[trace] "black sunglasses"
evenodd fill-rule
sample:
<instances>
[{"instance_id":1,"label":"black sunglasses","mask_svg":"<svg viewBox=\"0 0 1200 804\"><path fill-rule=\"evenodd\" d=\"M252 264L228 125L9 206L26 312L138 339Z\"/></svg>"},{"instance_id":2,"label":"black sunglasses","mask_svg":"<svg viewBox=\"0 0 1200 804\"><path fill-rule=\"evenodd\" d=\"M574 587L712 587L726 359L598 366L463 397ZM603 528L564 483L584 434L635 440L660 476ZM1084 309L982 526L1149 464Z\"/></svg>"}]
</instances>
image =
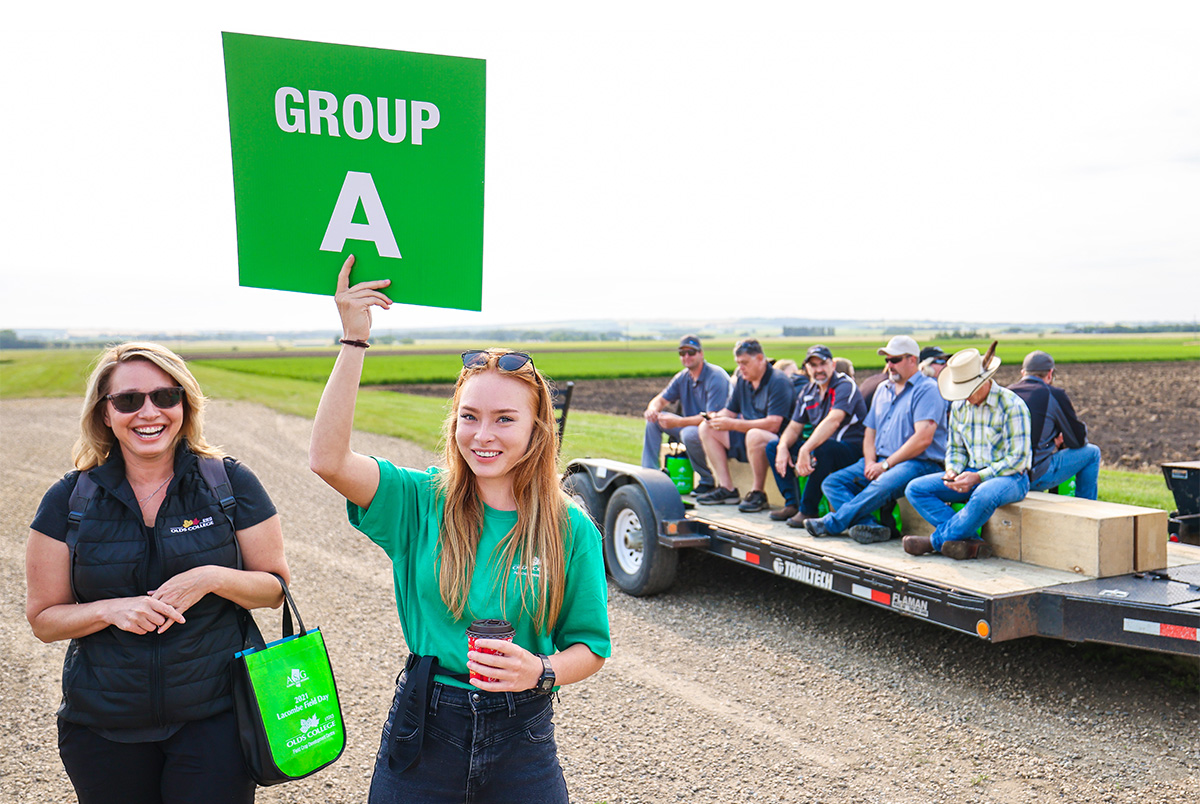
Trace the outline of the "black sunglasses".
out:
<instances>
[{"instance_id":1,"label":"black sunglasses","mask_svg":"<svg viewBox=\"0 0 1200 804\"><path fill-rule=\"evenodd\" d=\"M145 399L149 397L153 405L159 409L169 409L178 406L183 399L184 391L183 387L165 387L148 392L132 391L109 394L105 397L118 412L129 414L139 411L144 405Z\"/></svg>"},{"instance_id":2,"label":"black sunglasses","mask_svg":"<svg viewBox=\"0 0 1200 804\"><path fill-rule=\"evenodd\" d=\"M678 352L680 356L693 356L697 354L697 350L688 348L681 348Z\"/></svg>"},{"instance_id":3,"label":"black sunglasses","mask_svg":"<svg viewBox=\"0 0 1200 804\"><path fill-rule=\"evenodd\" d=\"M887 357L885 361L889 364L897 364L903 361L908 355L899 355L901 356Z\"/></svg>"},{"instance_id":4,"label":"black sunglasses","mask_svg":"<svg viewBox=\"0 0 1200 804\"><path fill-rule=\"evenodd\" d=\"M501 371L514 372L528 364L533 365L533 358L528 353L512 351L500 355L496 364ZM481 368L486 366L490 358L489 352L485 350L472 350L461 353L464 368Z\"/></svg>"}]
</instances>

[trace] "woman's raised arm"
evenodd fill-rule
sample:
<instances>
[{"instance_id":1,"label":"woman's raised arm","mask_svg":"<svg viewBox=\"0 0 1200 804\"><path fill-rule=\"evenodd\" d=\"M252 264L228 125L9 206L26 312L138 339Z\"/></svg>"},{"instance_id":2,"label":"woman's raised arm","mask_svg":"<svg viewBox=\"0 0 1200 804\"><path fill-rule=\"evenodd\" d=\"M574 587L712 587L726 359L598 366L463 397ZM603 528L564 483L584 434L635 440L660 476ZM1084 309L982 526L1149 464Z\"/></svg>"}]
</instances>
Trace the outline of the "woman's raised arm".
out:
<instances>
[{"instance_id":1,"label":"woman's raised arm","mask_svg":"<svg viewBox=\"0 0 1200 804\"><path fill-rule=\"evenodd\" d=\"M343 344L321 398L314 422L309 452L311 469L326 482L350 501L364 508L369 506L378 487L379 477L378 466L372 458L354 452L349 448L356 399L365 358L366 347ZM370 335L372 305L388 310L393 302L379 290L390 285L390 280L368 281L349 287L349 275L355 259L352 254L346 260L339 274L335 299L341 319L344 340L366 342Z\"/></svg>"}]
</instances>

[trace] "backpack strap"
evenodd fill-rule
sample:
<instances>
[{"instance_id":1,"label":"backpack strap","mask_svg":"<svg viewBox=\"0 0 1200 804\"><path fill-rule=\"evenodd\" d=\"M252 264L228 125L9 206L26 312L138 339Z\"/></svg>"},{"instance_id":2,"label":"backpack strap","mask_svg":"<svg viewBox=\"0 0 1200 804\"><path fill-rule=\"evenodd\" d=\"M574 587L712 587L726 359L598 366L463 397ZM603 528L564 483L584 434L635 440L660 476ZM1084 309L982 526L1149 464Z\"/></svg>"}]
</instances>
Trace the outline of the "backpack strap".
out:
<instances>
[{"instance_id":1,"label":"backpack strap","mask_svg":"<svg viewBox=\"0 0 1200 804\"><path fill-rule=\"evenodd\" d=\"M223 458L197 456L199 470L203 479L216 498L227 519L236 532L235 515L237 505ZM239 570L244 568L240 544L235 536L234 542L237 550L237 566Z\"/></svg>"},{"instance_id":2,"label":"backpack strap","mask_svg":"<svg viewBox=\"0 0 1200 804\"><path fill-rule=\"evenodd\" d=\"M203 478L218 500L219 504L232 525L237 506L225 464L223 458L203 457L198 457L199 470Z\"/></svg>"},{"instance_id":3,"label":"backpack strap","mask_svg":"<svg viewBox=\"0 0 1200 804\"><path fill-rule=\"evenodd\" d=\"M76 483L69 499L68 530L78 527L86 510L95 496L98 486L90 476L90 470L83 470L78 474Z\"/></svg>"}]
</instances>

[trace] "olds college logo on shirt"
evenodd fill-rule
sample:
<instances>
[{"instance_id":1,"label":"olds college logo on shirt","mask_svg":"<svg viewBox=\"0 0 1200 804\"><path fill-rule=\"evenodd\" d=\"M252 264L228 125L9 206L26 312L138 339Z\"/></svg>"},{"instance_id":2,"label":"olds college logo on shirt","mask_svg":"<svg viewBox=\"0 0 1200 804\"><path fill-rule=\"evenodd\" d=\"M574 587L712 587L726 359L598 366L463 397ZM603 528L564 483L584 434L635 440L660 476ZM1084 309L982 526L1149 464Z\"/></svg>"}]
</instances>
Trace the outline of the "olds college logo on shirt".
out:
<instances>
[{"instance_id":1,"label":"olds college logo on shirt","mask_svg":"<svg viewBox=\"0 0 1200 804\"><path fill-rule=\"evenodd\" d=\"M181 526L170 528L169 532L173 534L182 533L205 528L213 525L214 521L213 517L206 517L202 519L184 519Z\"/></svg>"}]
</instances>

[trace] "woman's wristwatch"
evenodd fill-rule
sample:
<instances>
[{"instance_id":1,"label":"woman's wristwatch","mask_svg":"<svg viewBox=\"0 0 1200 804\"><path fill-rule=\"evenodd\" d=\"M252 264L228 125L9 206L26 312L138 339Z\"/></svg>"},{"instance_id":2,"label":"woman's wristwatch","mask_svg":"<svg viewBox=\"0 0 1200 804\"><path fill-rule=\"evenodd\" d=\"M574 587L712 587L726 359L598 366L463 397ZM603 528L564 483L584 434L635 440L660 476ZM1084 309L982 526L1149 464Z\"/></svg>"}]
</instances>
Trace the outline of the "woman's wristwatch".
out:
<instances>
[{"instance_id":1,"label":"woman's wristwatch","mask_svg":"<svg viewBox=\"0 0 1200 804\"><path fill-rule=\"evenodd\" d=\"M542 663L543 669L542 673L535 686L537 690L548 692L552 691L556 681L556 675L548 657L543 654L536 654Z\"/></svg>"}]
</instances>

